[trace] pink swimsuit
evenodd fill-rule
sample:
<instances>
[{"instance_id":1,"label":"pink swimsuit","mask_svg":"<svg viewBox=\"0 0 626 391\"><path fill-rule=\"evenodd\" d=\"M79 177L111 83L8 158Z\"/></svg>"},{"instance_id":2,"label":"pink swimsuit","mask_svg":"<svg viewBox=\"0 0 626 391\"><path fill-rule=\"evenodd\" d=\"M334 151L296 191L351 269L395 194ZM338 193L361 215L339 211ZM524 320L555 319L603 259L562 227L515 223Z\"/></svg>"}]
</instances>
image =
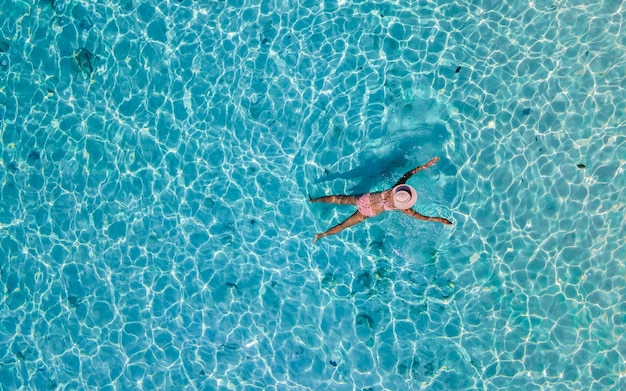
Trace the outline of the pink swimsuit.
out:
<instances>
[{"instance_id":1,"label":"pink swimsuit","mask_svg":"<svg viewBox=\"0 0 626 391\"><path fill-rule=\"evenodd\" d=\"M357 206L360 213L367 217L371 217L376 215L373 210L371 205L370 198L370 194L368 193L361 196L357 199Z\"/></svg>"},{"instance_id":2,"label":"pink swimsuit","mask_svg":"<svg viewBox=\"0 0 626 391\"><path fill-rule=\"evenodd\" d=\"M371 205L371 193L368 193L361 196L357 200L357 206L360 213L367 217L372 217L378 215L374 211ZM389 210L396 209L386 204L385 202L383 206L385 210Z\"/></svg>"}]
</instances>

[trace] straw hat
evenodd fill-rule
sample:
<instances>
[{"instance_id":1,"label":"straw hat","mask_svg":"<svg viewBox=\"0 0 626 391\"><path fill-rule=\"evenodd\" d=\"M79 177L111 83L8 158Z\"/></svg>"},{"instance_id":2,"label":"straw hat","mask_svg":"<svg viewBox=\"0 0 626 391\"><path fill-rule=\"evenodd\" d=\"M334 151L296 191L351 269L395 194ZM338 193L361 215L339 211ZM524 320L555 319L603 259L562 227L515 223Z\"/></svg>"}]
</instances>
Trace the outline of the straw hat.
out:
<instances>
[{"instance_id":1,"label":"straw hat","mask_svg":"<svg viewBox=\"0 0 626 391\"><path fill-rule=\"evenodd\" d=\"M393 193L394 207L398 209L408 209L412 207L416 203L417 199L417 194L416 190L412 187L406 184L402 184L393 188Z\"/></svg>"}]
</instances>

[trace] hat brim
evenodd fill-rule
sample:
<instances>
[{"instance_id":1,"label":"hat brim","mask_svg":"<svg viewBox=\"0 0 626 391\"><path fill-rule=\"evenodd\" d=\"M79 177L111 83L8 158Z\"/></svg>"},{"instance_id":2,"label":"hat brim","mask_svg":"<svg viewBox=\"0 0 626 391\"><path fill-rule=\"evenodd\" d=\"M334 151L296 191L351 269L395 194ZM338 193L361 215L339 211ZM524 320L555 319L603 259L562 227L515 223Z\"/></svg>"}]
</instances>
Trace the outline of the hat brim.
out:
<instances>
[{"instance_id":1,"label":"hat brim","mask_svg":"<svg viewBox=\"0 0 626 391\"><path fill-rule=\"evenodd\" d=\"M398 209L408 209L412 207L416 203L417 199L417 193L414 188L405 184L396 186L393 190L394 207ZM408 193L409 198L405 198ZM405 197L401 197L402 194Z\"/></svg>"}]
</instances>

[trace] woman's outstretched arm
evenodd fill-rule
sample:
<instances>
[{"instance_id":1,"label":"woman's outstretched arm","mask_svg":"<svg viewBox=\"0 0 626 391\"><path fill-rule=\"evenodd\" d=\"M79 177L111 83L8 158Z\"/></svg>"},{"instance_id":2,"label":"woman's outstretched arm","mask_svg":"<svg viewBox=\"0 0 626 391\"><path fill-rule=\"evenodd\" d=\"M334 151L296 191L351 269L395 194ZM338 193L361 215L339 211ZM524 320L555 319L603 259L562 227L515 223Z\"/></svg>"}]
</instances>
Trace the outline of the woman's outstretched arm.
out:
<instances>
[{"instance_id":1,"label":"woman's outstretched arm","mask_svg":"<svg viewBox=\"0 0 626 391\"><path fill-rule=\"evenodd\" d=\"M454 224L449 220L444 218L438 217L433 217L425 216L417 212L412 209L405 209L400 211L410 216L420 220L426 221L439 222L443 224L450 225Z\"/></svg>"},{"instance_id":2,"label":"woman's outstretched arm","mask_svg":"<svg viewBox=\"0 0 626 391\"><path fill-rule=\"evenodd\" d=\"M427 163L421 166L415 168L403 175L403 176L393 187L403 184L405 184L411 176L420 171L433 166L434 165L439 161L439 157L434 157Z\"/></svg>"},{"instance_id":3,"label":"woman's outstretched arm","mask_svg":"<svg viewBox=\"0 0 626 391\"><path fill-rule=\"evenodd\" d=\"M320 234L315 235L314 243L319 239L326 236L330 235L335 234L349 227L357 224L365 220L367 218L361 212L357 211L347 219L341 223L331 228L325 232Z\"/></svg>"}]
</instances>

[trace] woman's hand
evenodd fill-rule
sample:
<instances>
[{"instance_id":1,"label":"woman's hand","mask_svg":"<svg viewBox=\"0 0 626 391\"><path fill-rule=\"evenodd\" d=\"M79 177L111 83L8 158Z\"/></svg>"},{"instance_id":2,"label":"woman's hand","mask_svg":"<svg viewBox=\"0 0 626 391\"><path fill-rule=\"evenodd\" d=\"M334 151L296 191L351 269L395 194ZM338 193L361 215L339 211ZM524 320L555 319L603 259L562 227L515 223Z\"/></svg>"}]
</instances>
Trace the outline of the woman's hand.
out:
<instances>
[{"instance_id":1,"label":"woman's hand","mask_svg":"<svg viewBox=\"0 0 626 391\"><path fill-rule=\"evenodd\" d=\"M439 157L433 157L428 163L424 165L425 168L434 166L439 160Z\"/></svg>"}]
</instances>

